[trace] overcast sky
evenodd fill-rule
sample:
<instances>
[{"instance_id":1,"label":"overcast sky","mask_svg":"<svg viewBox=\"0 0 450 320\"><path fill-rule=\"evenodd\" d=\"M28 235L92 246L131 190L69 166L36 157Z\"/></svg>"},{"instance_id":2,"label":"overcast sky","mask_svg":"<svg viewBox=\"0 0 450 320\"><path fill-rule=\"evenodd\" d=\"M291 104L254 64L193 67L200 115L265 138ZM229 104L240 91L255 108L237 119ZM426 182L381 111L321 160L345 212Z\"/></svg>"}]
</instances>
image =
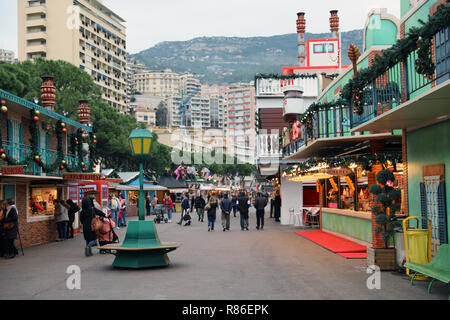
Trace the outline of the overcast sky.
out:
<instances>
[{"instance_id":1,"label":"overcast sky","mask_svg":"<svg viewBox=\"0 0 450 320\"><path fill-rule=\"evenodd\" d=\"M339 10L340 24L341 31L345 31L363 28L366 20L368 11L372 8L387 8L389 13L399 17L400 13L400 0L225 0L103 0L104 4L126 20L127 34L127 48L130 53L135 53L153 46L161 41L182 41L203 36L234 36L241 37L278 35L296 32L296 12L303 11L307 20L306 31L315 33L329 32L329 11L334 9ZM17 0L0 0L0 12L2 12L2 24L0 38L0 48L9 49L15 51L17 57Z\"/></svg>"}]
</instances>

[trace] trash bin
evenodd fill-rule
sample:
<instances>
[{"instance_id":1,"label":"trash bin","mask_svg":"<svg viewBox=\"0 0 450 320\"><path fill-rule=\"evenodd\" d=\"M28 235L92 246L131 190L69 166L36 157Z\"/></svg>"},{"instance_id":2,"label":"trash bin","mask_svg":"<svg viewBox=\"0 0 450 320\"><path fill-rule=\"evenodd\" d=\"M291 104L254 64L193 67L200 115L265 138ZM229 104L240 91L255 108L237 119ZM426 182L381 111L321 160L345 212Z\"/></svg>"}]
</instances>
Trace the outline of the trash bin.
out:
<instances>
[{"instance_id":1,"label":"trash bin","mask_svg":"<svg viewBox=\"0 0 450 320\"><path fill-rule=\"evenodd\" d=\"M409 217L403 221L403 227L404 237L406 252L406 261L424 265L429 263L431 260L431 220L423 217ZM422 220L420 219L427 220L428 224L428 229L419 228L419 222ZM411 220L416 220L417 224L417 228L411 227ZM407 274L409 274L409 270L407 270Z\"/></svg>"},{"instance_id":2,"label":"trash bin","mask_svg":"<svg viewBox=\"0 0 450 320\"><path fill-rule=\"evenodd\" d=\"M395 239L396 259L397 265L401 267L406 259L405 244L403 229L403 228L398 227L400 228L395 228Z\"/></svg>"}]
</instances>

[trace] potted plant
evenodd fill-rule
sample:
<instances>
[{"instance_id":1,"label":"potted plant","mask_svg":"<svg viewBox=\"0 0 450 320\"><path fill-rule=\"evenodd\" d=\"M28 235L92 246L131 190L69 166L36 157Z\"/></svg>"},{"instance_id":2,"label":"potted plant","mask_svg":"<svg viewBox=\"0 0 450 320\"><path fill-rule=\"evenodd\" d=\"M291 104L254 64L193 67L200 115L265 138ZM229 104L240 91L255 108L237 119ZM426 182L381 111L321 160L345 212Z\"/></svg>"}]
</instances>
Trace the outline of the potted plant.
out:
<instances>
[{"instance_id":1,"label":"potted plant","mask_svg":"<svg viewBox=\"0 0 450 320\"><path fill-rule=\"evenodd\" d=\"M373 215L375 215L375 220L376 226L374 230L377 234L381 234L384 244L384 248L368 248L367 253L368 264L378 266L382 270L393 270L397 269L395 247L390 246L390 243L395 233L395 229L402 226L396 215L400 209L400 205L395 202L401 198L401 194L400 190L394 188L394 182L395 178L392 172L388 170L381 170L376 174L376 179L379 184L372 184L369 189L370 193L376 195L376 199L377 205L374 205L371 210Z\"/></svg>"}]
</instances>

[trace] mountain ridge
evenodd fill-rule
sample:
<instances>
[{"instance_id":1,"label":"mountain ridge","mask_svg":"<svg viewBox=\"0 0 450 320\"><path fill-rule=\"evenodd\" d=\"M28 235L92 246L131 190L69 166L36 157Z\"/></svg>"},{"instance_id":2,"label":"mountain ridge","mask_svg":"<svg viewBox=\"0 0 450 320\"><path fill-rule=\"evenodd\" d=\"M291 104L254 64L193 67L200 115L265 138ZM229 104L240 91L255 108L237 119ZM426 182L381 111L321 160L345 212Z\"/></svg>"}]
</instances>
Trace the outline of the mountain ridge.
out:
<instances>
[{"instance_id":1,"label":"mountain ridge","mask_svg":"<svg viewBox=\"0 0 450 320\"><path fill-rule=\"evenodd\" d=\"M270 36L240 37L210 36L197 37L186 41L163 41L152 47L130 56L131 59L145 64L149 70L161 70L170 69L175 72L189 72L197 74L203 83L225 85L238 82L248 82L254 79L256 73L281 73L281 66L298 66L297 51L297 33ZM363 40L363 30L358 29L341 33L343 46L342 65L350 64L346 51L351 42L361 48ZM305 33L305 40L330 38L331 33Z\"/></svg>"}]
</instances>

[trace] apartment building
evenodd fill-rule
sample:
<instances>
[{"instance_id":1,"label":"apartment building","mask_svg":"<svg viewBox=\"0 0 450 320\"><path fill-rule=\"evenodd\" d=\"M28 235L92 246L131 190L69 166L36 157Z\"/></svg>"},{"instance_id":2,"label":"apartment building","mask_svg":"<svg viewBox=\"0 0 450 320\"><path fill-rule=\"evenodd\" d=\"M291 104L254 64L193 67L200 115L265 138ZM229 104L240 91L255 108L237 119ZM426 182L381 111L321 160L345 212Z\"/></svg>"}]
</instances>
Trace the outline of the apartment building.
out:
<instances>
[{"instance_id":1,"label":"apartment building","mask_svg":"<svg viewBox=\"0 0 450 320\"><path fill-rule=\"evenodd\" d=\"M173 72L169 69L166 70L161 71L136 70L136 72L132 77L133 87L135 91L144 94L169 98L171 96L180 94L180 74Z\"/></svg>"},{"instance_id":2,"label":"apartment building","mask_svg":"<svg viewBox=\"0 0 450 320\"><path fill-rule=\"evenodd\" d=\"M255 159L255 140L256 136L255 127L255 87L247 85L245 86L240 85L240 86L230 88L226 91L227 105L227 136L233 141L236 157L243 162L254 163Z\"/></svg>"},{"instance_id":3,"label":"apartment building","mask_svg":"<svg viewBox=\"0 0 450 320\"><path fill-rule=\"evenodd\" d=\"M0 49L0 61L3 61L7 63L12 64L15 62L15 54L14 52L10 50Z\"/></svg>"},{"instance_id":4,"label":"apartment building","mask_svg":"<svg viewBox=\"0 0 450 320\"><path fill-rule=\"evenodd\" d=\"M55 60L64 60L86 71L102 89L104 100L119 112L127 113L127 84L126 63L127 59L126 44L126 27L122 24L126 21L102 4L102 0L18 0L18 61L23 61L40 57Z\"/></svg>"}]
</instances>

